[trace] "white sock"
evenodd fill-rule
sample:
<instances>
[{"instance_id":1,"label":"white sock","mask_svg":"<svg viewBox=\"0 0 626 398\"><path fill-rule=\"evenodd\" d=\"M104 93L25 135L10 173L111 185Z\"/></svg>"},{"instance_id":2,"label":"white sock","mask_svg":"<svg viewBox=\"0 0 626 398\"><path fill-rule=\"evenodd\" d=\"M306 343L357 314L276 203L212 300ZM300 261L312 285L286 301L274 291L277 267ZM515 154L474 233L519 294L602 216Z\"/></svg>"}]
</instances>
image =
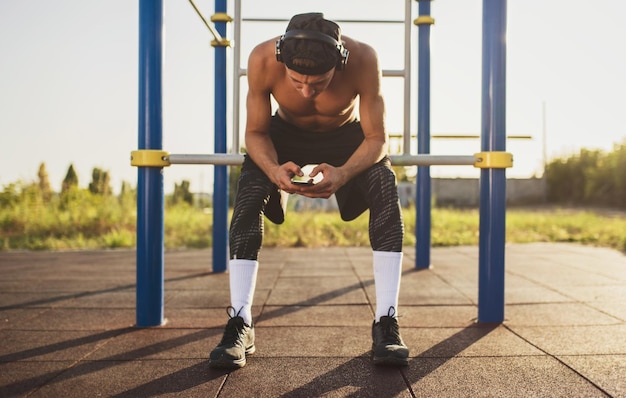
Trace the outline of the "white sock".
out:
<instances>
[{"instance_id":1,"label":"white sock","mask_svg":"<svg viewBox=\"0 0 626 398\"><path fill-rule=\"evenodd\" d=\"M398 300L402 268L402 262L403 252L391 252L373 251L373 263L376 298L376 308L375 321L378 322L381 316L394 316L397 314ZM390 307L395 308L390 313Z\"/></svg>"},{"instance_id":2,"label":"white sock","mask_svg":"<svg viewBox=\"0 0 626 398\"><path fill-rule=\"evenodd\" d=\"M256 282L258 267L258 261L242 259L233 259L229 261L229 270L230 290L231 304L234 309L234 316L241 316L246 324L252 325L252 315L251 311Z\"/></svg>"}]
</instances>

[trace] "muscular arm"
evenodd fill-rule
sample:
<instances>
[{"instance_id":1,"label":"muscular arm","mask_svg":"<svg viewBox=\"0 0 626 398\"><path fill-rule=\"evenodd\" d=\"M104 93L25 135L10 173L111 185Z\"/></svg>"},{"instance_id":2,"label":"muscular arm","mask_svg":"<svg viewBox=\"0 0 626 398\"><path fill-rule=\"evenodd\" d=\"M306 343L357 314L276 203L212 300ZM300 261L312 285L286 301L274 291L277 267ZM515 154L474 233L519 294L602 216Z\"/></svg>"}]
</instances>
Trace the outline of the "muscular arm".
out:
<instances>
[{"instance_id":1,"label":"muscular arm","mask_svg":"<svg viewBox=\"0 0 626 398\"><path fill-rule=\"evenodd\" d=\"M387 139L384 122L385 111L383 98L380 89L381 74L376 53L371 47L361 44L362 58L354 77L358 84L357 91L360 98L360 106L359 110L361 123L365 139L346 163L339 168L343 177L343 183L357 175L382 159L387 152Z\"/></svg>"},{"instance_id":2,"label":"muscular arm","mask_svg":"<svg viewBox=\"0 0 626 398\"><path fill-rule=\"evenodd\" d=\"M255 48L249 57L248 70L248 82L249 88L247 98L247 120L245 134L245 141L248 154L252 159L265 173L274 183L278 183L272 178L275 173L275 169L279 166L277 154L269 135L269 129L271 118L270 84L267 80L269 74L267 70L268 66L262 54L266 42Z\"/></svg>"}]
</instances>

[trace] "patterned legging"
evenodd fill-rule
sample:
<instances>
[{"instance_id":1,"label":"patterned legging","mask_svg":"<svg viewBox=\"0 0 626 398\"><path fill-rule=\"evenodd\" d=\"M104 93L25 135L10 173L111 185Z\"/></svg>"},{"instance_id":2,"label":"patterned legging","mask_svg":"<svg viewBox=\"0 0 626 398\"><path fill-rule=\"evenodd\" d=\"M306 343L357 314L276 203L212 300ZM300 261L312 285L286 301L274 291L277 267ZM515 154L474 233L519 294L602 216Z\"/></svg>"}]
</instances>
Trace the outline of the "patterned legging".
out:
<instances>
[{"instance_id":1,"label":"patterned legging","mask_svg":"<svg viewBox=\"0 0 626 398\"><path fill-rule=\"evenodd\" d=\"M353 189L358 189L365 199L370 209L369 228L370 243L373 250L380 251L401 252L404 229L396 185L396 177L387 158L355 177ZM264 222L264 211L269 199L270 193L277 188L263 172L257 169L243 169L239 179L234 211L229 233L230 253L231 258L257 260L262 243Z\"/></svg>"}]
</instances>

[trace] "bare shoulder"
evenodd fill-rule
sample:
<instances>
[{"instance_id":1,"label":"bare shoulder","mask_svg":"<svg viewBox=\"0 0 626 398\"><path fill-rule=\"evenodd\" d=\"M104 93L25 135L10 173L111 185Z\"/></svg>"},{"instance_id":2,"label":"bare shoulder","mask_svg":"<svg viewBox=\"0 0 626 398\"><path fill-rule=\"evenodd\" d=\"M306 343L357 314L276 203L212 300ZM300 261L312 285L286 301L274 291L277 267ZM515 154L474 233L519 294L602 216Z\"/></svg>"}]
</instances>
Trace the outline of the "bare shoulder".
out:
<instances>
[{"instance_id":1,"label":"bare shoulder","mask_svg":"<svg viewBox=\"0 0 626 398\"><path fill-rule=\"evenodd\" d=\"M275 44L277 37L263 42L255 46L249 55L248 64L248 79L253 84L261 84L267 87L271 87L273 81L278 78L282 70L275 57Z\"/></svg>"},{"instance_id":2,"label":"bare shoulder","mask_svg":"<svg viewBox=\"0 0 626 398\"><path fill-rule=\"evenodd\" d=\"M356 92L362 96L368 94L378 95L380 88L380 81L382 76L377 53L373 47L365 43L343 36L345 48L350 51L347 66L344 73L348 76L355 88Z\"/></svg>"},{"instance_id":3,"label":"bare shoulder","mask_svg":"<svg viewBox=\"0 0 626 398\"><path fill-rule=\"evenodd\" d=\"M378 68L378 56L376 50L368 44L346 36L343 36L344 47L349 50L348 64L357 65L365 67L373 67Z\"/></svg>"},{"instance_id":4,"label":"bare shoulder","mask_svg":"<svg viewBox=\"0 0 626 398\"><path fill-rule=\"evenodd\" d=\"M249 60L258 62L259 61L268 60L269 56L274 54L276 38L274 39L270 39L262 42L256 45L251 51Z\"/></svg>"}]
</instances>

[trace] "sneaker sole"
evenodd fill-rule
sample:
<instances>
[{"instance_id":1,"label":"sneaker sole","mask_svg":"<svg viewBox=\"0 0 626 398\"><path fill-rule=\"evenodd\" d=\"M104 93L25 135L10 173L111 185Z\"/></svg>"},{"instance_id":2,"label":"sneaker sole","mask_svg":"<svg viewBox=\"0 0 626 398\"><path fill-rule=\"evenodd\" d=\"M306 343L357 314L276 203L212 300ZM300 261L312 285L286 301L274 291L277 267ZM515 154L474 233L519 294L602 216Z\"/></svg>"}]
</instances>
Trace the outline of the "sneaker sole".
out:
<instances>
[{"instance_id":1,"label":"sneaker sole","mask_svg":"<svg viewBox=\"0 0 626 398\"><path fill-rule=\"evenodd\" d=\"M373 361L374 365L379 366L408 366L409 363L408 358L388 357L378 357L374 356Z\"/></svg>"},{"instance_id":2,"label":"sneaker sole","mask_svg":"<svg viewBox=\"0 0 626 398\"><path fill-rule=\"evenodd\" d=\"M220 369L231 369L231 370L243 368L246 364L246 360L245 358L238 360L234 360L228 359L220 358L216 360L209 360L209 368Z\"/></svg>"},{"instance_id":3,"label":"sneaker sole","mask_svg":"<svg viewBox=\"0 0 626 398\"><path fill-rule=\"evenodd\" d=\"M235 360L222 357L218 358L220 359L209 360L209 367L216 369L229 369L231 370L243 368L247 363L245 355L242 359ZM256 350L254 345L247 348L245 354L248 355L252 355Z\"/></svg>"}]
</instances>

